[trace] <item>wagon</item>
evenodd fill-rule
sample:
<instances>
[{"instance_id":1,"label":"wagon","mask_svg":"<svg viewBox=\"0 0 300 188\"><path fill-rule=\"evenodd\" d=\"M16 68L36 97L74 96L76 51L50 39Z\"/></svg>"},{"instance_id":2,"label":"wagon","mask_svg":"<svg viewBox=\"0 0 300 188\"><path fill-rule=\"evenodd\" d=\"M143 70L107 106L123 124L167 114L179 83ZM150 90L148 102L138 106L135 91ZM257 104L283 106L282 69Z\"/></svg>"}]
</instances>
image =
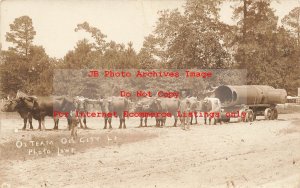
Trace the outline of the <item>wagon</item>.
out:
<instances>
[{"instance_id":1,"label":"wagon","mask_svg":"<svg viewBox=\"0 0 300 188\"><path fill-rule=\"evenodd\" d=\"M243 112L247 114L243 117L244 116L239 116L239 120L243 121L250 122L255 120L257 116L264 116L268 120L274 120L278 118L278 112L276 106L277 104L281 104L285 103L287 98L287 94L286 90L282 89L276 89L270 86L264 85L245 85L239 86L223 85L216 88L213 95L221 101L221 106L223 113L239 111L240 115ZM222 116L224 121L230 121L230 117L226 117Z\"/></svg>"}]
</instances>

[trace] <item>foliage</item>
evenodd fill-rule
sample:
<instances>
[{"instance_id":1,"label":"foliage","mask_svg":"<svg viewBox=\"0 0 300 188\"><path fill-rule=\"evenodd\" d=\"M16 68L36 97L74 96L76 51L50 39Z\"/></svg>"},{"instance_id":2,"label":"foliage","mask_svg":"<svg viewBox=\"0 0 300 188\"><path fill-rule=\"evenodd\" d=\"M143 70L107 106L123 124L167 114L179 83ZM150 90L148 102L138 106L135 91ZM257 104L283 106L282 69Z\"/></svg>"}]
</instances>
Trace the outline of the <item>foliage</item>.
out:
<instances>
[{"instance_id":1,"label":"foliage","mask_svg":"<svg viewBox=\"0 0 300 188\"><path fill-rule=\"evenodd\" d=\"M290 77L289 75L297 75L296 71L299 66L299 59L295 58L299 52L296 48L297 43L295 43L290 34L283 28L277 26L278 18L275 14L274 10L270 8L270 1L264 1L244 0L243 5L239 6L235 9L234 16L238 21L235 37L232 44L236 50L234 54L236 65L235 67L247 69L247 84L261 84L270 85L279 88L286 88L290 92L295 93L296 88L295 85L295 78Z\"/></svg>"},{"instance_id":2,"label":"foliage","mask_svg":"<svg viewBox=\"0 0 300 188\"><path fill-rule=\"evenodd\" d=\"M290 30L294 37L295 36L297 39L297 44L299 47L300 43L300 7L296 7L290 11L288 15L285 16L282 20L282 22L286 28L286 29Z\"/></svg>"},{"instance_id":3,"label":"foliage","mask_svg":"<svg viewBox=\"0 0 300 188\"><path fill-rule=\"evenodd\" d=\"M6 32L6 41L8 42L12 42L15 46L16 47L12 47L9 49L14 51L18 54L27 57L30 47L32 44L34 37L36 33L32 24L32 20L30 17L26 16L22 16L20 17L15 19L13 23L11 24L10 25L10 32Z\"/></svg>"},{"instance_id":4,"label":"foliage","mask_svg":"<svg viewBox=\"0 0 300 188\"><path fill-rule=\"evenodd\" d=\"M188 0L185 6L185 10L183 14L177 9L171 11L169 10L159 11L159 18L153 33L146 37L141 53L143 56L143 62L150 62L153 64L158 61L167 68L222 68L229 67L231 61L231 57L227 48L223 44L230 32L230 27L223 23L219 19L219 6L222 1L204 0Z\"/></svg>"},{"instance_id":5,"label":"foliage","mask_svg":"<svg viewBox=\"0 0 300 188\"><path fill-rule=\"evenodd\" d=\"M16 46L10 48L6 51L1 51L1 61L2 59L1 68L1 90L5 93L13 96L19 89L30 94L41 95L46 95L52 93L52 73L53 67L51 63L50 59L42 46L37 46L32 44L34 37L36 33L32 24L32 20L27 16L22 16L14 20L13 24L10 24L10 29L11 31L7 33L6 38L7 42L11 42Z\"/></svg>"},{"instance_id":6,"label":"foliage","mask_svg":"<svg viewBox=\"0 0 300 188\"><path fill-rule=\"evenodd\" d=\"M224 84L252 84L269 85L279 88L285 88L289 95L295 95L300 83L298 76L300 72L300 21L300 8L296 7L281 20L284 26L278 26L278 18L275 11L270 6L271 0L187 0L182 11L178 9L170 10L162 10L158 12L158 19L152 33L145 37L141 50L137 53L132 42L125 44L107 40L107 35L102 33L101 29L84 22L77 25L74 32L86 32L89 36L78 41L72 50L71 48L62 59L49 58L43 47L34 44L34 36L36 35L31 18L27 16L16 18L10 26L10 32L6 32L6 41L12 44L9 49L0 53L0 94L5 95L9 94L14 95L18 89L30 94L41 95L82 95L86 97L95 98L111 95L119 95L120 89L126 89L133 93L140 89L149 90L153 92L160 90L170 91L191 88L196 96L203 97L206 88ZM137 69L146 70L155 69L159 70L194 69L221 69L214 71L214 77L208 80L190 79L135 79L93 79L87 76L87 71L92 69L111 70L124 70ZM230 1L235 2L233 19L237 21L235 25L228 25L221 22L219 13L221 4Z\"/></svg>"}]
</instances>

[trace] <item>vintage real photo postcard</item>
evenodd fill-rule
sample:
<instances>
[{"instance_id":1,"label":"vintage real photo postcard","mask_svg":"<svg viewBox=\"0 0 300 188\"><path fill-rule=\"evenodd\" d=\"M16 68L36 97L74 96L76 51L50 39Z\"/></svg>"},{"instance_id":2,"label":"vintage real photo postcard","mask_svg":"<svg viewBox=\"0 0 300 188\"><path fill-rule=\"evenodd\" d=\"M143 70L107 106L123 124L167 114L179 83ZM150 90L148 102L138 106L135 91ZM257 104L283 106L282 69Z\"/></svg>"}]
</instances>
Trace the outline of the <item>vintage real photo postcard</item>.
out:
<instances>
[{"instance_id":1,"label":"vintage real photo postcard","mask_svg":"<svg viewBox=\"0 0 300 188\"><path fill-rule=\"evenodd\" d=\"M154 188L208 188L213 187L236 188L240 187L291 188L300 188L300 0L88 0L1 0L0 5L0 188L28 187L129 188L141 187Z\"/></svg>"}]
</instances>

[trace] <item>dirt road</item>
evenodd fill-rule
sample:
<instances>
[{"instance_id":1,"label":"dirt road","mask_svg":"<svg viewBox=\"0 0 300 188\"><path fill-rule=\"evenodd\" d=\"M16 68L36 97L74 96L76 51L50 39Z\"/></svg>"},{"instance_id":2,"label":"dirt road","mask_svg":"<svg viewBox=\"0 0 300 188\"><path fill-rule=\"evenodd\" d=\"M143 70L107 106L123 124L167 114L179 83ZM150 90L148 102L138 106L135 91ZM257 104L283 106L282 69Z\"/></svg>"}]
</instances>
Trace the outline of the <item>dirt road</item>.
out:
<instances>
[{"instance_id":1,"label":"dirt road","mask_svg":"<svg viewBox=\"0 0 300 188\"><path fill-rule=\"evenodd\" d=\"M96 130L79 130L79 136L75 143L69 143L69 131L64 130L54 131L20 131L15 129L22 127L22 121L18 119L3 119L1 125L1 160L0 185L15 187L198 187L300 187L300 113L280 115L280 120L270 121L261 120L250 123L232 123L220 125L202 125L193 125L189 131L185 131L179 128L168 127L162 128L132 128L138 124L138 120L128 122L129 128L125 130L101 130L95 119L91 120L89 125ZM50 153L43 154L29 153L29 149L43 150L43 148L49 149ZM58 148L67 149L75 148L75 150L68 153L61 153Z\"/></svg>"}]
</instances>

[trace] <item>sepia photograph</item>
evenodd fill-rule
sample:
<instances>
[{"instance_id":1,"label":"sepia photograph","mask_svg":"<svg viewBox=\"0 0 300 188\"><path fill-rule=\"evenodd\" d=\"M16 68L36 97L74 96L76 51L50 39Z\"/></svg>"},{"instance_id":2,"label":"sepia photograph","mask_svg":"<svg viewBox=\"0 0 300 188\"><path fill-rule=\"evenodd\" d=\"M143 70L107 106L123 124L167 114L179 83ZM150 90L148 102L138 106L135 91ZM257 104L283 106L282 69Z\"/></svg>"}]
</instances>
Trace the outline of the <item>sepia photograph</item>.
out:
<instances>
[{"instance_id":1,"label":"sepia photograph","mask_svg":"<svg viewBox=\"0 0 300 188\"><path fill-rule=\"evenodd\" d=\"M66 187L71 188L254 188L300 188L300 0L87 0L0 0L0 188Z\"/></svg>"}]
</instances>

